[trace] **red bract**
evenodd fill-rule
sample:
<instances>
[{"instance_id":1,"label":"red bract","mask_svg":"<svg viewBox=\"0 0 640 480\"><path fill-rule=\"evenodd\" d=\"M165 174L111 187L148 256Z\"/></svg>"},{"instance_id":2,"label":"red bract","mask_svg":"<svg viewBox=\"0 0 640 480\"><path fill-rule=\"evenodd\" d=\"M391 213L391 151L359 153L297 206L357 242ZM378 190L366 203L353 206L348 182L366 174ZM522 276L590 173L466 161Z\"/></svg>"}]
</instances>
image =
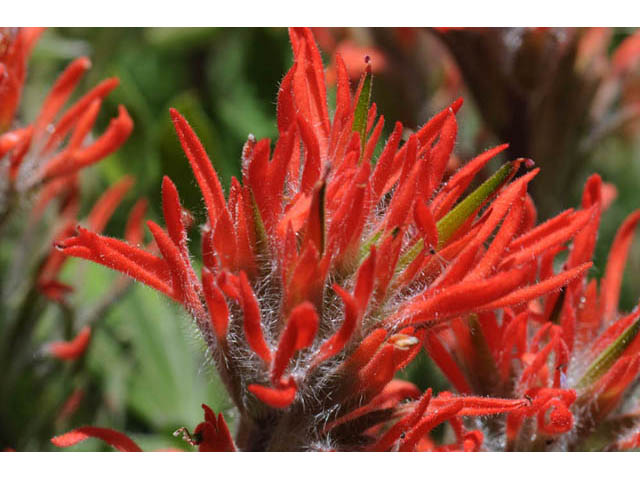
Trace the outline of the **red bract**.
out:
<instances>
[{"instance_id":1,"label":"red bract","mask_svg":"<svg viewBox=\"0 0 640 480\"><path fill-rule=\"evenodd\" d=\"M26 63L30 53L42 30L38 28L27 28L21 29L1 28L0 33L0 133L6 131L12 124L20 99L26 73Z\"/></svg>"},{"instance_id":2,"label":"red bract","mask_svg":"<svg viewBox=\"0 0 640 480\"><path fill-rule=\"evenodd\" d=\"M567 228L533 227L535 213L525 190L539 170L531 170L512 181L520 169L531 168L531 162L520 159L508 163L465 197L464 193L479 170L507 146L496 147L472 160L444 183L445 167L455 145L460 99L438 114L401 144L402 126L398 123L374 165L371 158L384 124L371 101L372 77L367 65L353 98L344 64L338 56L335 116L330 118L321 56L309 29L291 29L290 34L295 62L280 84L277 113L279 136L272 153L270 142L249 137L242 153L242 183L234 179L227 198L202 144L185 119L173 109L170 116L204 199L207 215L202 244L203 270L199 279L187 251L185 218L175 186L165 177L162 192L166 230L149 221L160 255L79 227L75 236L57 242L63 253L97 262L145 283L184 305L196 322L240 415L236 446L244 450L305 450L420 449L432 445L427 432L448 420L457 432L457 442L444 448L474 450L481 448L483 433L466 430L460 418L508 413L535 416L525 392L517 399L443 395L406 406L402 400L416 397L415 390L397 389L392 377L418 354L424 344L455 376L462 393L473 393L435 335L468 314L480 312L487 329L501 330L494 309L510 307L520 309L528 302L582 278L589 265L589 258L574 262L565 272L538 274L541 250L558 248L584 230L592 212L572 214ZM552 411L551 428L567 419L557 403L543 404ZM200 431L222 430L212 416Z\"/></svg>"},{"instance_id":3,"label":"red bract","mask_svg":"<svg viewBox=\"0 0 640 480\"><path fill-rule=\"evenodd\" d=\"M91 329L87 326L82 329L73 340L66 342L65 341L53 342L47 346L48 352L55 357L64 360L72 360L77 358L83 354L89 344L91 333Z\"/></svg>"},{"instance_id":4,"label":"red bract","mask_svg":"<svg viewBox=\"0 0 640 480\"><path fill-rule=\"evenodd\" d=\"M112 429L96 427L80 427L69 432L52 438L50 442L59 447L67 447L75 445L90 438L97 438L105 442L122 452L142 452L140 448L135 442L125 435Z\"/></svg>"}]
</instances>

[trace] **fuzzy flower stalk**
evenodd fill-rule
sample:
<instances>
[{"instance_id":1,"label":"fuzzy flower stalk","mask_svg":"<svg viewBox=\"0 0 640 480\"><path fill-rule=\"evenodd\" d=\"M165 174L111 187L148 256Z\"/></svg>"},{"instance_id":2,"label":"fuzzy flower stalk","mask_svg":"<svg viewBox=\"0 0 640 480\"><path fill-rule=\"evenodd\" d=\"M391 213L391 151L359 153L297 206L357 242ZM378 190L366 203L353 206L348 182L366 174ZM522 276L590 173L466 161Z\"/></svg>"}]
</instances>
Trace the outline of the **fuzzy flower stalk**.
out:
<instances>
[{"instance_id":1,"label":"fuzzy flower stalk","mask_svg":"<svg viewBox=\"0 0 640 480\"><path fill-rule=\"evenodd\" d=\"M152 221L147 222L158 253L78 227L74 236L56 243L62 253L96 262L142 282L183 305L194 320L238 413L237 431L232 435L222 415L204 405L205 419L186 439L203 450L288 451L313 450L483 450L487 430L472 419L481 418L504 424L506 416L525 422L542 417L549 430L564 428L568 420L564 410L548 410L569 403L560 392L533 395L526 390L491 395L470 387L436 338L471 318L486 328L509 328L510 315L544 295L553 295L582 279L591 264L589 255L579 256L557 274L541 252L556 251L584 232L597 213L593 206L536 227L536 210L526 190L538 171L529 160L519 159L506 163L476 189L469 188L476 174L508 145L501 145L478 155L444 181L445 170L456 141L459 99L403 141L403 126L397 122L379 155L375 156L385 122L370 102L372 87L371 66L368 59L353 97L343 59L336 57L337 89L335 111L330 117L322 59L309 29L293 29L289 32L295 60L279 87L277 112L278 138L273 149L269 139L248 139L242 151L242 180L233 179L226 196L203 146L183 115L172 109L172 122L204 199L208 220L202 228L202 270L194 270L188 243L189 216L181 205L177 189L167 176L161 183L165 229ZM456 392L421 392L414 384L394 378L425 346L445 372L453 376ZM52 440L55 445L68 446L94 435L125 451L139 448L116 431L84 426ZM442 422L448 422L455 434L447 444L436 445L428 433Z\"/></svg>"}]
</instances>

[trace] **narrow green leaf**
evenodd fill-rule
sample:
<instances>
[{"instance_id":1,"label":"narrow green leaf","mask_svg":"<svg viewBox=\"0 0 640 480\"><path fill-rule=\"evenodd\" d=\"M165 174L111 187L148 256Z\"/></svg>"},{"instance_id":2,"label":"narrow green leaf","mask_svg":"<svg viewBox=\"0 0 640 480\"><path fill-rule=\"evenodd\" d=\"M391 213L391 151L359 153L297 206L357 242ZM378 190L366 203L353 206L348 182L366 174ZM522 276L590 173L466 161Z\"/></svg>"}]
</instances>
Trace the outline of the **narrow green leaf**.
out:
<instances>
[{"instance_id":1,"label":"narrow green leaf","mask_svg":"<svg viewBox=\"0 0 640 480\"><path fill-rule=\"evenodd\" d=\"M515 162L509 162L501 167L499 170L459 203L443 217L436 224L438 232L438 249L442 248L446 243L464 223L493 193L499 189L510 176L514 173L514 169L519 165Z\"/></svg>"},{"instance_id":2,"label":"narrow green leaf","mask_svg":"<svg viewBox=\"0 0 640 480\"><path fill-rule=\"evenodd\" d=\"M254 196L251 191L251 203L256 233L256 245L259 252L263 254L267 252L268 248L268 237L265 226L260 213Z\"/></svg>"},{"instance_id":3,"label":"narrow green leaf","mask_svg":"<svg viewBox=\"0 0 640 480\"><path fill-rule=\"evenodd\" d=\"M383 231L384 230L380 229L373 235L367 240L363 243L360 249L360 260L363 260L370 252L372 246L376 244L381 237Z\"/></svg>"},{"instance_id":4,"label":"narrow green leaf","mask_svg":"<svg viewBox=\"0 0 640 480\"><path fill-rule=\"evenodd\" d=\"M362 87L359 95L354 113L354 116L352 130L359 133L361 142L361 149L363 152L366 144L366 134L367 120L370 102L372 87L372 77L370 65L367 65L364 75Z\"/></svg>"},{"instance_id":5,"label":"narrow green leaf","mask_svg":"<svg viewBox=\"0 0 640 480\"><path fill-rule=\"evenodd\" d=\"M640 319L637 319L634 323L627 328L624 332L603 351L589 367L586 372L577 385L577 389L583 389L593 384L607 372L622 355L630 344L636 337L640 331Z\"/></svg>"},{"instance_id":6,"label":"narrow green leaf","mask_svg":"<svg viewBox=\"0 0 640 480\"><path fill-rule=\"evenodd\" d=\"M477 211L490 196L498 190L515 172L519 164L516 162L509 162L504 165L493 175L466 197L436 223L438 234L438 244L436 250L440 250L464 223L467 219ZM414 260L420 253L424 247L424 242L420 238L399 260L397 270L402 270Z\"/></svg>"}]
</instances>

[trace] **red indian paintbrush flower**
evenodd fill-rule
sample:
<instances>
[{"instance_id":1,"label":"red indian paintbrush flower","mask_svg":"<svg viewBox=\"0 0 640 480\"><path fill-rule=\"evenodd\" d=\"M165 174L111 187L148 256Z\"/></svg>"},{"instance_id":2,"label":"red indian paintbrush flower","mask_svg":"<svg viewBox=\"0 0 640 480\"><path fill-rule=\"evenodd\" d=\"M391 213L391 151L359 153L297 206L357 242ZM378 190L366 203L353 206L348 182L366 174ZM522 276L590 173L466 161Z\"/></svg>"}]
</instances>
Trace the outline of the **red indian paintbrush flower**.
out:
<instances>
[{"instance_id":1,"label":"red indian paintbrush flower","mask_svg":"<svg viewBox=\"0 0 640 480\"><path fill-rule=\"evenodd\" d=\"M20 28L0 30L0 183L0 218L8 215L14 203L36 190L38 194L29 219L29 225L34 225L41 220L45 210L55 198L60 204L57 221L53 228L57 230L56 239L63 239L72 234L77 223L80 197L78 171L100 160L121 146L130 134L133 124L123 106L119 107L119 116L112 121L106 132L92 143L86 142L99 112L102 100L119 84L116 78L107 79L77 101L57 118L58 114L89 67L91 62L85 57L74 60L59 77L44 101L37 119L26 127L12 130L26 74L26 62L33 47L43 29ZM37 289L51 300L63 302L72 288L58 281L57 277L67 257L53 249L40 266L37 281ZM133 183L133 179L125 178L105 193L96 204L87 220L87 227L98 234L102 231L113 212ZM72 342L56 342L47 350L61 358L73 358L83 351L89 341L89 329L83 329L81 334ZM131 243L139 243L144 206L142 201L134 208L126 236Z\"/></svg>"},{"instance_id":2,"label":"red indian paintbrush flower","mask_svg":"<svg viewBox=\"0 0 640 480\"><path fill-rule=\"evenodd\" d=\"M459 393L525 398L529 400L527 407L508 414L506 425L492 421L484 422L484 429L494 441L488 448L514 450L592 450L637 448L640 436L625 438L639 427L637 410L624 399L630 397L640 372L640 344L636 339L640 326L640 311L636 308L629 316L617 313L622 275L634 229L640 221L640 210L628 217L620 228L612 246L604 276L599 289L595 280L587 280L585 275L578 276L558 291L540 293L540 298L518 305L506 306L499 317L494 311L462 316L450 322L446 330L429 332L426 343L428 351ZM574 238L569 254L561 269L566 271L592 258L603 205L602 180L595 174L588 181L584 192L581 211L568 210L515 240L512 245L516 249L503 256L502 263L508 263L523 255L541 254L539 275L542 280L552 274L556 257L565 249L562 244L549 245L549 240L563 234L572 224L588 222ZM505 306L502 299L491 306ZM545 231L553 234L541 236Z\"/></svg>"},{"instance_id":3,"label":"red indian paintbrush flower","mask_svg":"<svg viewBox=\"0 0 640 480\"><path fill-rule=\"evenodd\" d=\"M3 441L9 440L13 448L22 449L43 431L51 431L56 420L73 414L81 400L87 372L79 361L72 369L64 369L56 360L69 361L81 359L90 343L92 331L104 313L126 290L131 281L122 277L95 303L80 306L67 298L73 287L60 281L59 274L68 257L51 246L51 239L61 240L73 234L80 209L80 170L101 160L120 147L132 130L132 121L124 107L120 106L118 115L101 135L93 138L91 131L101 109L102 100L119 84L116 78L106 79L65 109L66 104L90 65L88 58L75 59L61 74L47 95L35 120L29 124L21 123L17 113L26 76L27 60L43 28L0 28L0 241L7 239L8 251L2 243L3 256L0 269L1 365L5 373L0 380L0 390L16 394L0 396L0 405ZM132 179L126 178L105 192L86 219L85 225L92 231L100 233L132 184ZM34 415L17 403L19 398L30 398L45 395L55 402L69 398L59 415ZM141 200L132 211L124 237L134 245L142 242L142 222L145 206ZM50 336L62 339L42 345L42 338L32 334L41 328L43 318L52 318L51 313L65 318L63 322L53 322L56 332ZM32 359L43 360L38 352L55 357L44 369ZM56 209L52 216L47 210ZM48 300L59 303L54 307Z\"/></svg>"},{"instance_id":4,"label":"red indian paintbrush flower","mask_svg":"<svg viewBox=\"0 0 640 480\"><path fill-rule=\"evenodd\" d=\"M26 194L45 183L43 196L50 198L62 190L71 190L76 181L75 174L80 170L95 163L119 148L132 131L133 123L125 108L120 105L118 116L112 120L106 131L90 144L86 141L99 113L102 101L118 84L117 78L106 79L78 100L56 119L60 111L91 64L88 58L82 57L73 61L59 77L47 96L35 121L26 127L10 130L25 78L26 61L30 51L41 29L17 29L0 34L0 96L0 174L0 214L15 196Z\"/></svg>"},{"instance_id":5,"label":"red indian paintbrush flower","mask_svg":"<svg viewBox=\"0 0 640 480\"><path fill-rule=\"evenodd\" d=\"M182 304L194 318L240 416L238 430L232 443L224 419L205 408L205 422L199 425L191 442L205 449L280 450L409 450L434 448L426 434L438 424L448 420L457 432L457 442L447 448L475 450L482 444L482 432L465 430L460 419L514 411L532 417L527 397L509 399L425 393L393 376L417 355L430 335L463 314L487 312L523 303L560 288L584 274L591 262L576 263L561 273L538 276L540 241L549 249L563 245L589 222L591 211L573 216L564 228L535 227L535 209L525 190L538 171L533 169L513 180L518 171L533 166L523 158L506 164L475 190L464 196L476 173L508 146L502 145L480 154L443 183L444 171L456 141L459 100L438 114L401 145L402 127L398 122L374 164L373 156L385 122L370 102L372 78L367 64L353 99L343 61L337 56L337 89L335 115L329 117L323 63L309 29L291 29L290 35L295 61L279 88L277 118L279 137L272 152L269 139L257 141L251 136L242 150L242 183L234 178L226 197L203 146L184 118L173 109L170 116L204 199L208 219L203 229L201 275L193 269L188 247L187 218L174 183L166 176L161 186L166 230L152 221L147 222L160 256L78 226L76 235L56 244L63 253L105 265L150 286Z\"/></svg>"},{"instance_id":6,"label":"red indian paintbrush flower","mask_svg":"<svg viewBox=\"0 0 640 480\"><path fill-rule=\"evenodd\" d=\"M115 77L105 80L71 106L55 121L58 114L91 64L87 58L80 58L71 63L58 79L46 98L36 120L27 127L11 130L25 79L27 59L42 30L38 28L22 28L0 30L0 132L0 214L4 216L18 197L31 193L37 187L41 187L29 220L32 225L40 220L47 206L57 197L60 201L60 211L58 217L58 238L67 237L76 225L79 206L79 184L77 174L79 170L98 161L120 147L131 132L132 123L124 107L120 107L118 117L112 121L106 132L89 146L86 141L99 112L102 100L119 84ZM99 234L116 207L132 183L132 179L126 179L100 200L88 219L88 227ZM55 280L65 257L53 252L41 268L39 283L40 290L54 300L60 300L68 288Z\"/></svg>"}]
</instances>

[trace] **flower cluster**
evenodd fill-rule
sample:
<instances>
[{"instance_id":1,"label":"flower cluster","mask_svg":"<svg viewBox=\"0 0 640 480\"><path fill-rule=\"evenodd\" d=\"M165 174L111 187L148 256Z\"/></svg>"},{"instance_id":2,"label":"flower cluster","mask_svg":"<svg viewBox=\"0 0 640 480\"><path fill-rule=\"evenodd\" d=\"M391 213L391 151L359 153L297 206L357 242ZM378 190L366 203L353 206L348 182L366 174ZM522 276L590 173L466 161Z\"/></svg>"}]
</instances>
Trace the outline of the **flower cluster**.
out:
<instances>
[{"instance_id":1,"label":"flower cluster","mask_svg":"<svg viewBox=\"0 0 640 480\"><path fill-rule=\"evenodd\" d=\"M204 405L205 419L192 434L182 428L185 439L202 450L476 450L495 447L505 427L509 448L520 448L522 442L543 440L577 429L574 417L583 390L609 381L605 394L619 390L622 379L633 379L638 362L630 350L629 317L615 322L590 353L604 352L575 387L570 383L574 353L600 330L594 318L595 284L583 292L601 209L599 178L589 181L583 206L536 226L536 208L525 190L538 171L530 160L518 159L507 163L477 188L465 195L477 173L508 146L501 145L478 155L445 181L445 170L455 143L460 99L436 115L403 143L403 126L398 123L374 162L374 156L385 122L370 102L372 80L369 58L353 97L343 60L336 56L336 103L334 116L329 115L323 65L310 29L290 30L295 62L279 86L277 114L279 137L272 152L270 141L249 137L242 151L242 183L234 178L226 197L203 146L184 118L173 109L170 117L204 199L208 221L202 228L202 271L195 271L187 241L191 218L181 205L177 189L167 176L161 183L165 229L148 220L157 254L79 226L74 236L56 242L62 253L96 262L150 286L183 305L195 321L239 415L239 423L233 439L223 417ZM425 347L458 393L421 391L413 384L393 378ZM138 446L112 430L84 427L52 439L62 447L95 435L123 450L139 450ZM617 253L604 295L604 305L616 304L621 257ZM450 443L436 444L428 433L443 421L450 424L455 435ZM564 268L556 274L553 259L573 240L573 247Z\"/></svg>"}]
</instances>

